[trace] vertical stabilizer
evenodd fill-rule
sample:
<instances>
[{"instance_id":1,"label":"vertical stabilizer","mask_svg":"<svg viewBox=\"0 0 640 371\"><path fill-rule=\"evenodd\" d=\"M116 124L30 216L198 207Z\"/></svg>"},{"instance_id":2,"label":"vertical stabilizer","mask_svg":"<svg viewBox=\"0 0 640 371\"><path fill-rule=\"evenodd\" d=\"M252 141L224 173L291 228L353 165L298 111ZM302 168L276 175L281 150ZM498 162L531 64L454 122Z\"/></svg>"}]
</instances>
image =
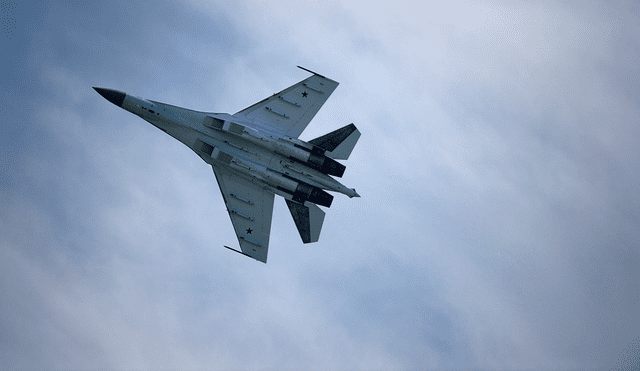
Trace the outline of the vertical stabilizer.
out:
<instances>
[{"instance_id":1,"label":"vertical stabilizer","mask_svg":"<svg viewBox=\"0 0 640 371\"><path fill-rule=\"evenodd\" d=\"M317 206L310 203L308 207L290 200L285 199L290 212L293 218L301 238L304 243L309 243L318 241L325 215L325 213Z\"/></svg>"},{"instance_id":2,"label":"vertical stabilizer","mask_svg":"<svg viewBox=\"0 0 640 371\"><path fill-rule=\"evenodd\" d=\"M348 159L358 140L361 134L353 123L312 140L309 143L326 150L326 155L334 159Z\"/></svg>"}]
</instances>

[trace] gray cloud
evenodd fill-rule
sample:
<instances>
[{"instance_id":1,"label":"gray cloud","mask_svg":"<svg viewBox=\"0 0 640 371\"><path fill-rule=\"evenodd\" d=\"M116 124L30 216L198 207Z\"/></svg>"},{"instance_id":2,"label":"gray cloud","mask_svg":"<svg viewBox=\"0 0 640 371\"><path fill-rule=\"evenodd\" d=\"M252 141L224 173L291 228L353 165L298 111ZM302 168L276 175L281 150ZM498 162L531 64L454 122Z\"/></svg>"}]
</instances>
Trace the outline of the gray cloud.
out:
<instances>
[{"instance_id":1,"label":"gray cloud","mask_svg":"<svg viewBox=\"0 0 640 371\"><path fill-rule=\"evenodd\" d=\"M423 369L427 368L552 369L611 368L638 335L638 256L637 125L637 13L628 3L571 6L552 3L425 6L406 2L390 6L354 2L305 4L281 3L184 3L152 6L80 8L49 5L33 15L24 33L25 72L12 64L12 79L0 84L1 96L10 95L9 151L3 149L1 214L2 292L9 299L2 309L1 360L13 368L206 368ZM312 68L342 83L301 138L309 139L352 121L364 132L343 180L364 196L358 201L338 197L327 215L320 243L302 246L284 205L276 201L269 263L266 267L222 250L236 239L211 172L195 155L145 122L104 102L89 87L104 86L195 109L234 112L304 77L295 64Z\"/></svg>"}]
</instances>

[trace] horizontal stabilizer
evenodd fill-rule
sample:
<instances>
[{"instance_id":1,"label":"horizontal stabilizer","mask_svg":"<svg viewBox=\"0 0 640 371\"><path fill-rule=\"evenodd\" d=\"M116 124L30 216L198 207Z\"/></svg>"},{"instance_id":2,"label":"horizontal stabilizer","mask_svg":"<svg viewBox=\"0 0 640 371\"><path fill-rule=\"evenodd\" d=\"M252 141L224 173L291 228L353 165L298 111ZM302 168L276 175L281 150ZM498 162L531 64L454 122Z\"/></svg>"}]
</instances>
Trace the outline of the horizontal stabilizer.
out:
<instances>
[{"instance_id":1,"label":"horizontal stabilizer","mask_svg":"<svg viewBox=\"0 0 640 371\"><path fill-rule=\"evenodd\" d=\"M327 151L325 154L330 157L336 159L348 159L358 140L361 134L353 123L312 140L308 142Z\"/></svg>"},{"instance_id":2,"label":"horizontal stabilizer","mask_svg":"<svg viewBox=\"0 0 640 371\"><path fill-rule=\"evenodd\" d=\"M290 200L285 199L290 212L293 218L301 238L304 243L309 243L318 241L325 215L325 213L317 206L310 203L308 207Z\"/></svg>"}]
</instances>

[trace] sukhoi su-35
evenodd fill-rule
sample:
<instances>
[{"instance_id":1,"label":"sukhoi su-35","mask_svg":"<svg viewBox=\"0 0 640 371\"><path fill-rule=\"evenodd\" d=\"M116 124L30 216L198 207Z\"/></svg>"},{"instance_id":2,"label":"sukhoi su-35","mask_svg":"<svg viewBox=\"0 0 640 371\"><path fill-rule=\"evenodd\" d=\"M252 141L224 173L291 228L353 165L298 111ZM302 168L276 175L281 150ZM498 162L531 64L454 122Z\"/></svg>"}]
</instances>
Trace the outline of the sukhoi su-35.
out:
<instances>
[{"instance_id":1,"label":"sukhoi su-35","mask_svg":"<svg viewBox=\"0 0 640 371\"><path fill-rule=\"evenodd\" d=\"M239 242L241 251L225 246L230 249L265 263L267 259L273 207L274 195L283 196L303 242L309 243L318 241L325 214L318 206L329 207L334 197L326 191L338 192L351 197L359 197L355 189L346 187L334 178L344 175L345 166L337 160L347 160L361 134L355 126L350 124L307 142L300 140L299 136L339 84L311 70L299 67L313 75L234 114L202 112L187 109L134 96L117 90L93 87L99 94L110 102L142 118L190 148L212 167Z\"/></svg>"}]
</instances>

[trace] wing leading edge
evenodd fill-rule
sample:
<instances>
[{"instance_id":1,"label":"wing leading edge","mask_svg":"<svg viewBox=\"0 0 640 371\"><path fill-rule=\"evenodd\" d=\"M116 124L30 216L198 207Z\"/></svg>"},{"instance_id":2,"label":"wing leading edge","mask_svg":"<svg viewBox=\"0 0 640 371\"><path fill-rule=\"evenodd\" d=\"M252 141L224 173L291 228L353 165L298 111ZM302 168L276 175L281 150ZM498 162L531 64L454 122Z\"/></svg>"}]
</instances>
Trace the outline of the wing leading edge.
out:
<instances>
[{"instance_id":1,"label":"wing leading edge","mask_svg":"<svg viewBox=\"0 0 640 371\"><path fill-rule=\"evenodd\" d=\"M340 83L300 67L305 70L314 73L314 75L236 113L234 117L240 118L253 122L254 126L277 137L287 136L297 138L307 126Z\"/></svg>"},{"instance_id":2,"label":"wing leading edge","mask_svg":"<svg viewBox=\"0 0 640 371\"><path fill-rule=\"evenodd\" d=\"M266 264L273 209L274 194L238 176L223 168L212 166L216 178L241 248L243 254L262 262Z\"/></svg>"}]
</instances>

